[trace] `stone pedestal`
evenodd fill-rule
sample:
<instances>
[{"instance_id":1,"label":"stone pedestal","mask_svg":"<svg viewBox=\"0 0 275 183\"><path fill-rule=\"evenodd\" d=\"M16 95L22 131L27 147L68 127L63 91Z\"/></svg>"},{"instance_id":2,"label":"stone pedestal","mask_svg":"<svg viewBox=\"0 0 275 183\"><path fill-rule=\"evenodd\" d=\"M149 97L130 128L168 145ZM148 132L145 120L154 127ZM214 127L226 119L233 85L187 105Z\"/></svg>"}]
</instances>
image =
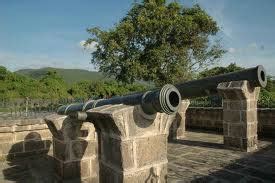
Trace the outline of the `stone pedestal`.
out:
<instances>
[{"instance_id":1,"label":"stone pedestal","mask_svg":"<svg viewBox=\"0 0 275 183\"><path fill-rule=\"evenodd\" d=\"M182 100L180 107L177 113L176 112L176 117L170 128L169 137L169 139L183 139L185 137L185 133L186 117L186 111L190 103L190 101L188 100Z\"/></svg>"},{"instance_id":2,"label":"stone pedestal","mask_svg":"<svg viewBox=\"0 0 275 183\"><path fill-rule=\"evenodd\" d=\"M104 106L88 111L87 112L89 119L94 122L96 128L100 130L99 136L100 146L100 156L99 160L100 168L100 182L105 183L113 182L114 183L127 183L154 182L167 182L167 139L170 126L176 115L167 115L162 113L158 113L154 115L145 115L139 106L113 105L111 106Z\"/></svg>"},{"instance_id":3,"label":"stone pedestal","mask_svg":"<svg viewBox=\"0 0 275 183\"><path fill-rule=\"evenodd\" d=\"M98 169L98 156L97 145L98 147L97 135L93 124L89 122L85 122L77 121L68 117L64 116L56 115L51 115L53 116L48 116L45 120L53 136L53 151L55 171L57 181L64 182L68 180L76 182L99 182Z\"/></svg>"},{"instance_id":4,"label":"stone pedestal","mask_svg":"<svg viewBox=\"0 0 275 183\"><path fill-rule=\"evenodd\" d=\"M258 87L251 87L247 81L231 81L233 82L222 83L218 85L218 90L220 94L223 98L223 123L224 143L226 147L233 149L237 149L243 151L249 152L257 149L257 126L258 122L257 115L257 101L259 96L260 88Z\"/></svg>"}]
</instances>

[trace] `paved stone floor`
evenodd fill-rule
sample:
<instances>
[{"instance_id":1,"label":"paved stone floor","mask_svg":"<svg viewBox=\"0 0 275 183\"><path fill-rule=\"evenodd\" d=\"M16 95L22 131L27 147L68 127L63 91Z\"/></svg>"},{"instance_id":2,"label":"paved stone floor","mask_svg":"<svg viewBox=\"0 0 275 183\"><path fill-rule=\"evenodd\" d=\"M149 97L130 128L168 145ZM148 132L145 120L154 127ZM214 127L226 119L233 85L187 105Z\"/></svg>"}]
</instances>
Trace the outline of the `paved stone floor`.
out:
<instances>
[{"instance_id":1,"label":"paved stone floor","mask_svg":"<svg viewBox=\"0 0 275 183\"><path fill-rule=\"evenodd\" d=\"M168 159L169 163L168 168L168 182L172 183L195 182L263 182L275 182L275 139L261 139L259 142L259 148L257 152L251 153L247 153L223 149L223 139L221 135L207 133L193 132L188 132L185 139L172 142L169 143L168 148Z\"/></svg>"},{"instance_id":2,"label":"paved stone floor","mask_svg":"<svg viewBox=\"0 0 275 183\"><path fill-rule=\"evenodd\" d=\"M275 139L271 140L265 139L260 141L259 150L254 153L245 153L224 149L222 143L222 136L214 134L202 132L187 132L185 140L181 140L170 142L168 146L168 158L169 162L168 169L168 182L173 183L198 182L275 182ZM53 183L53 162L51 157L46 155L42 156L33 155L32 157L27 158L11 159L8 161L0 162L0 182L34 183Z\"/></svg>"}]
</instances>

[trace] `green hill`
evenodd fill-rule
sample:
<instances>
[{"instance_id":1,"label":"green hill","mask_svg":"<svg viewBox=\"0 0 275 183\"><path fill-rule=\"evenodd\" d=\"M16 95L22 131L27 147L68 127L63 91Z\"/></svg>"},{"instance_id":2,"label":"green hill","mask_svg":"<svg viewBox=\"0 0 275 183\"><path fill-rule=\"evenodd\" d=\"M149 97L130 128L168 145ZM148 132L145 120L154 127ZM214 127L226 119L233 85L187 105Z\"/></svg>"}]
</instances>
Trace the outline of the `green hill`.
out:
<instances>
[{"instance_id":1,"label":"green hill","mask_svg":"<svg viewBox=\"0 0 275 183\"><path fill-rule=\"evenodd\" d=\"M85 80L106 80L110 79L108 78L101 73L100 72L84 70L82 69L68 69L54 68L46 67L48 68L34 69L23 69L16 71L15 72L15 73L27 76L35 79L39 79L45 75L48 71L55 71L68 83L72 83Z\"/></svg>"}]
</instances>

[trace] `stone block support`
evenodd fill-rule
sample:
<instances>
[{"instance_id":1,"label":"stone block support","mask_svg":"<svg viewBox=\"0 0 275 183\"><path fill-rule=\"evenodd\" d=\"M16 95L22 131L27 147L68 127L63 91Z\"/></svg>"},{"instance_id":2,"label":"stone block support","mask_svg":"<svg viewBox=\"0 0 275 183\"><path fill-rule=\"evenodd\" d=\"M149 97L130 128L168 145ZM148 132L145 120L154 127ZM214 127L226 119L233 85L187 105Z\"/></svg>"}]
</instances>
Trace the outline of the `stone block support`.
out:
<instances>
[{"instance_id":1,"label":"stone block support","mask_svg":"<svg viewBox=\"0 0 275 183\"><path fill-rule=\"evenodd\" d=\"M96 108L87 112L89 120L93 121L96 128L100 130L99 136L100 146L100 157L99 161L100 171L100 182L105 183L113 182L114 183L122 183L159 182L167 182L167 139L170 126L176 115L167 115L163 113L159 113L152 115L147 115L141 110L140 106L114 105L109 105Z\"/></svg>"},{"instance_id":2,"label":"stone block support","mask_svg":"<svg viewBox=\"0 0 275 183\"><path fill-rule=\"evenodd\" d=\"M89 122L83 122L75 120L65 116L55 115L47 116L45 120L53 136L52 138L53 142L53 152L55 171L57 181L64 182L68 180L76 182L98 182L98 156L97 145L98 147L97 135L93 124Z\"/></svg>"},{"instance_id":3,"label":"stone block support","mask_svg":"<svg viewBox=\"0 0 275 183\"><path fill-rule=\"evenodd\" d=\"M248 81L231 81L233 82L222 83L218 85L218 89L219 93L223 98L223 123L224 143L226 147L233 149L237 149L243 151L249 152L257 149L257 126L258 122L257 115L257 102L259 95L260 87L251 87Z\"/></svg>"},{"instance_id":4,"label":"stone block support","mask_svg":"<svg viewBox=\"0 0 275 183\"><path fill-rule=\"evenodd\" d=\"M190 103L190 101L188 100L182 100L180 107L177 113L176 112L176 117L172 124L170 128L169 137L169 139L183 139L185 136L186 117L186 111Z\"/></svg>"}]
</instances>

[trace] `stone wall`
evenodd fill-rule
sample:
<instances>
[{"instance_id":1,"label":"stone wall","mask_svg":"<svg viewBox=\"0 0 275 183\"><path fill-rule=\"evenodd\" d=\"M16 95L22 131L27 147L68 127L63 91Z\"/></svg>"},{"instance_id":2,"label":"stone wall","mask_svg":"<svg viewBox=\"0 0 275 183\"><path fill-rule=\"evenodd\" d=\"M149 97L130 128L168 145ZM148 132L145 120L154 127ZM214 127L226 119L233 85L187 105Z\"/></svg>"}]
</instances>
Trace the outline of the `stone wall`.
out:
<instances>
[{"instance_id":1,"label":"stone wall","mask_svg":"<svg viewBox=\"0 0 275 183\"><path fill-rule=\"evenodd\" d=\"M48 128L43 119L26 119L24 120L6 120L0 121L0 159L6 159L7 155L14 156L26 155L34 153L46 152L49 151L48 154L52 155L52 136L48 129ZM222 122L223 117L222 112L222 108L215 108L189 107L186 113L186 127L190 129L202 129L213 130L221 132L223 127ZM258 111L258 134L265 137L275 137L275 109L259 108Z\"/></svg>"},{"instance_id":2,"label":"stone wall","mask_svg":"<svg viewBox=\"0 0 275 183\"><path fill-rule=\"evenodd\" d=\"M0 121L0 156L1 160L6 160L4 159L20 156L25 156L32 155L35 153L45 153L52 154L51 142L52 136L48 128L43 119L25 119L23 120L4 120Z\"/></svg>"},{"instance_id":3,"label":"stone wall","mask_svg":"<svg viewBox=\"0 0 275 183\"><path fill-rule=\"evenodd\" d=\"M223 126L223 108L221 107L214 108L208 107L190 107L187 109L186 116L186 127L190 129L190 128L212 130L218 131L222 132Z\"/></svg>"},{"instance_id":4,"label":"stone wall","mask_svg":"<svg viewBox=\"0 0 275 183\"><path fill-rule=\"evenodd\" d=\"M186 127L190 129L200 129L213 130L221 132L223 131L223 108L215 108L195 107L189 107L186 113ZM258 108L258 134L265 137L275 137L275 109L262 108Z\"/></svg>"}]
</instances>

